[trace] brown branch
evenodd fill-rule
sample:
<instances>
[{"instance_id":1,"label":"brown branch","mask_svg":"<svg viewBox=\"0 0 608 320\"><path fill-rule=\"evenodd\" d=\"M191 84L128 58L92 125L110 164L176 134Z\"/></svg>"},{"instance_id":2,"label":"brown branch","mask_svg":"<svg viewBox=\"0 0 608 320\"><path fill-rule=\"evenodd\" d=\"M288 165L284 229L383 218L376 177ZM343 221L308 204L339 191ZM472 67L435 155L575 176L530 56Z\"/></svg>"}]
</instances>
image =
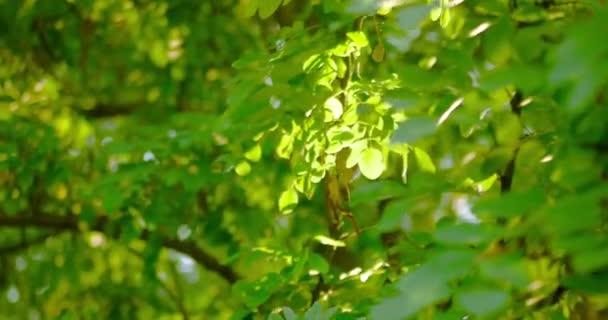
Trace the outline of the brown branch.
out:
<instances>
[{"instance_id":1,"label":"brown branch","mask_svg":"<svg viewBox=\"0 0 608 320\"><path fill-rule=\"evenodd\" d=\"M0 247L0 256L14 254L44 242L48 239L59 234L65 230L60 230L46 234L41 235L35 238L20 242L16 244Z\"/></svg>"},{"instance_id":2,"label":"brown branch","mask_svg":"<svg viewBox=\"0 0 608 320\"><path fill-rule=\"evenodd\" d=\"M141 102L127 103L97 103L93 108L89 109L84 109L74 108L74 110L87 118L95 119L100 118L106 118L111 117L128 115L132 114L137 111L140 107L145 105L145 102Z\"/></svg>"},{"instance_id":3,"label":"brown branch","mask_svg":"<svg viewBox=\"0 0 608 320\"><path fill-rule=\"evenodd\" d=\"M60 231L80 232L78 216L63 216L43 214L21 215L11 216L0 214L0 227L35 227ZM189 256L202 266L211 271L214 272L231 284L242 278L231 268L222 264L213 256L199 247L192 241L183 241L173 238L162 236L162 242L163 246L185 254ZM115 238L119 236L118 234L108 234L105 229L108 224L108 218L101 215L89 229L106 233L109 237ZM140 239L145 240L149 239L150 235L150 230L145 230L140 234Z\"/></svg>"},{"instance_id":4,"label":"brown branch","mask_svg":"<svg viewBox=\"0 0 608 320\"><path fill-rule=\"evenodd\" d=\"M501 193L506 193L510 191L512 187L512 184L515 171L515 165L516 161L519 151L519 146L514 151L512 156L505 168L503 173L500 175L501 189ZM522 93L518 89L513 95L510 102L511 108L512 113L521 118L521 107L520 105L523 99Z\"/></svg>"}]
</instances>

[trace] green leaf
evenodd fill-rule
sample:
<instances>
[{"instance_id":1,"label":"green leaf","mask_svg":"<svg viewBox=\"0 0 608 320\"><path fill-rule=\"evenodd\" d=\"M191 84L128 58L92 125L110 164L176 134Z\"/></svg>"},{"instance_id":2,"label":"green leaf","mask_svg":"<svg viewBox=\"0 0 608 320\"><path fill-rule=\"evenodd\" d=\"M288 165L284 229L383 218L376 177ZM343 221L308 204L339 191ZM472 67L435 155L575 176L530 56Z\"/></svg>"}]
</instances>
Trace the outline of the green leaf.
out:
<instances>
[{"instance_id":1,"label":"green leaf","mask_svg":"<svg viewBox=\"0 0 608 320\"><path fill-rule=\"evenodd\" d=\"M516 288L523 291L530 283L528 276L525 262L520 255L514 254L507 254L507 255L487 257L479 261L479 269L482 277L496 282L502 285Z\"/></svg>"},{"instance_id":2,"label":"green leaf","mask_svg":"<svg viewBox=\"0 0 608 320\"><path fill-rule=\"evenodd\" d=\"M525 92L534 92L543 86L544 78L544 70L538 66L534 65L510 64L487 72L481 75L479 82L480 84L480 88L489 92L506 88L512 85L516 85Z\"/></svg>"},{"instance_id":3,"label":"green leaf","mask_svg":"<svg viewBox=\"0 0 608 320\"><path fill-rule=\"evenodd\" d=\"M253 282L241 281L236 282L233 287L234 292L249 308L254 308L265 302L282 284L283 280L279 274L273 273L269 273L261 279Z\"/></svg>"},{"instance_id":4,"label":"green leaf","mask_svg":"<svg viewBox=\"0 0 608 320\"><path fill-rule=\"evenodd\" d=\"M308 259L308 264L310 268L318 271L319 273L324 274L328 273L330 267L327 261L320 255L316 253L311 253Z\"/></svg>"},{"instance_id":5,"label":"green leaf","mask_svg":"<svg viewBox=\"0 0 608 320\"><path fill-rule=\"evenodd\" d=\"M338 73L338 67L334 59L328 58L319 72L319 77L316 81L317 85L323 86L330 90L333 90L331 85L336 78Z\"/></svg>"},{"instance_id":6,"label":"green leaf","mask_svg":"<svg viewBox=\"0 0 608 320\"><path fill-rule=\"evenodd\" d=\"M531 210L540 206L544 203L544 192L540 189L530 189L532 190L520 191L513 191L499 197L489 198L480 200L474 207L474 211L480 215L495 217L510 217L523 214Z\"/></svg>"},{"instance_id":7,"label":"green leaf","mask_svg":"<svg viewBox=\"0 0 608 320\"><path fill-rule=\"evenodd\" d=\"M265 19L269 17L278 9L281 4L282 0L258 0L258 13L260 17L260 18Z\"/></svg>"},{"instance_id":8,"label":"green leaf","mask_svg":"<svg viewBox=\"0 0 608 320\"><path fill-rule=\"evenodd\" d=\"M511 112L503 112L497 116L494 122L496 127L496 138L497 142L501 145L513 145L517 144L520 140L522 129L522 125L519 117Z\"/></svg>"},{"instance_id":9,"label":"green leaf","mask_svg":"<svg viewBox=\"0 0 608 320\"><path fill-rule=\"evenodd\" d=\"M347 36L356 46L361 48L369 45L369 42L364 32L360 31L356 31L354 32L349 32L348 31Z\"/></svg>"},{"instance_id":10,"label":"green leaf","mask_svg":"<svg viewBox=\"0 0 608 320\"><path fill-rule=\"evenodd\" d=\"M124 195L122 191L118 188L108 188L104 193L103 203L105 211L110 214L116 212L122 204L124 200Z\"/></svg>"},{"instance_id":11,"label":"green leaf","mask_svg":"<svg viewBox=\"0 0 608 320\"><path fill-rule=\"evenodd\" d=\"M428 17L432 7L428 5L415 5L413 6L409 6L402 9L397 12L397 23L401 30L407 32L411 32L418 28L421 22Z\"/></svg>"},{"instance_id":12,"label":"green leaf","mask_svg":"<svg viewBox=\"0 0 608 320\"><path fill-rule=\"evenodd\" d=\"M296 191L292 188L291 187L286 190L282 192L279 198L278 204L279 210L281 213L286 214L291 213L297 204L298 202L298 195Z\"/></svg>"},{"instance_id":13,"label":"green leaf","mask_svg":"<svg viewBox=\"0 0 608 320\"><path fill-rule=\"evenodd\" d=\"M595 247L591 246L580 251L574 253L572 261L573 269L582 274L587 274L596 271L600 271L606 266L608 266L608 251L607 247L608 243L604 243Z\"/></svg>"},{"instance_id":14,"label":"green leaf","mask_svg":"<svg viewBox=\"0 0 608 320\"><path fill-rule=\"evenodd\" d=\"M284 320L282 316L277 313L271 313L267 318L267 320Z\"/></svg>"},{"instance_id":15,"label":"green leaf","mask_svg":"<svg viewBox=\"0 0 608 320\"><path fill-rule=\"evenodd\" d=\"M407 119L402 125L401 123L391 138L391 143L394 144L404 144L402 143L412 144L416 142L420 139L433 134L436 130L436 125L434 121L430 118L415 117L417 118Z\"/></svg>"},{"instance_id":16,"label":"green leaf","mask_svg":"<svg viewBox=\"0 0 608 320\"><path fill-rule=\"evenodd\" d=\"M374 320L391 319L405 319L415 314L425 307L448 297L451 292L446 282L436 276L427 268L421 268L407 274L398 283L401 292L399 296L385 299L378 305L374 306L371 310L370 314L370 318Z\"/></svg>"},{"instance_id":17,"label":"green leaf","mask_svg":"<svg viewBox=\"0 0 608 320\"><path fill-rule=\"evenodd\" d=\"M351 205L357 205L363 203L371 203L397 197L404 194L407 190L406 186L398 182L390 180L379 180L361 184L360 184L353 188L351 192Z\"/></svg>"},{"instance_id":18,"label":"green leaf","mask_svg":"<svg viewBox=\"0 0 608 320\"><path fill-rule=\"evenodd\" d=\"M305 314L305 320L324 320L322 317L322 306L320 302L316 301L307 311Z\"/></svg>"},{"instance_id":19,"label":"green leaf","mask_svg":"<svg viewBox=\"0 0 608 320\"><path fill-rule=\"evenodd\" d=\"M318 301L317 301L310 307L312 308L308 309L304 316L304 320L330 320L335 313L337 312L337 308L328 308L330 309L324 311L323 308L322 304Z\"/></svg>"},{"instance_id":20,"label":"green leaf","mask_svg":"<svg viewBox=\"0 0 608 320\"><path fill-rule=\"evenodd\" d=\"M413 147L415 157L418 165L421 170L425 172L435 173L436 172L436 168L432 160L428 154L423 150L417 147Z\"/></svg>"},{"instance_id":21,"label":"green leaf","mask_svg":"<svg viewBox=\"0 0 608 320\"><path fill-rule=\"evenodd\" d=\"M331 50L331 53L336 56L341 57L348 57L353 51L354 53L354 48L350 45L349 45L345 43L338 45Z\"/></svg>"},{"instance_id":22,"label":"green leaf","mask_svg":"<svg viewBox=\"0 0 608 320\"><path fill-rule=\"evenodd\" d=\"M566 196L559 199L551 206L549 206L545 212L545 219L550 219L551 223L544 226L548 231L561 237L571 233L580 232L584 232L584 230L590 230L599 224L601 224L602 208L600 204L602 200L608 192L608 184L602 184L587 191ZM576 212L576 219L573 219L572 212Z\"/></svg>"},{"instance_id":23,"label":"green leaf","mask_svg":"<svg viewBox=\"0 0 608 320\"><path fill-rule=\"evenodd\" d=\"M374 180L380 177L385 168L382 152L376 148L369 147L362 152L361 158L358 163L361 172L367 179Z\"/></svg>"},{"instance_id":24,"label":"green leaf","mask_svg":"<svg viewBox=\"0 0 608 320\"><path fill-rule=\"evenodd\" d=\"M266 1L264 0L250 0L245 2L244 2L246 6L244 13L245 13L245 17L252 17L258 9L259 1Z\"/></svg>"},{"instance_id":25,"label":"green leaf","mask_svg":"<svg viewBox=\"0 0 608 320\"><path fill-rule=\"evenodd\" d=\"M153 42L151 47L148 52L150 57L150 58L155 65L161 68L163 68L167 65L168 61L167 48L164 42L160 40L158 40Z\"/></svg>"},{"instance_id":26,"label":"green leaf","mask_svg":"<svg viewBox=\"0 0 608 320\"><path fill-rule=\"evenodd\" d=\"M486 243L493 239L492 234L481 225L461 223L462 224L448 225L440 225L435 232L435 238L438 243L449 245L477 245L482 243Z\"/></svg>"},{"instance_id":27,"label":"green leaf","mask_svg":"<svg viewBox=\"0 0 608 320\"><path fill-rule=\"evenodd\" d=\"M302 69L304 72L309 73L313 71L317 68L323 65L322 60L320 55L319 54L315 54L313 55L312 55L308 58L306 60L303 64Z\"/></svg>"},{"instance_id":28,"label":"green leaf","mask_svg":"<svg viewBox=\"0 0 608 320\"><path fill-rule=\"evenodd\" d=\"M412 199L406 199L395 200L390 202L385 209L380 220L377 225L378 231L391 231L399 228L403 222L405 216L408 212L414 202Z\"/></svg>"},{"instance_id":29,"label":"green leaf","mask_svg":"<svg viewBox=\"0 0 608 320\"><path fill-rule=\"evenodd\" d=\"M285 318L285 320L297 320L298 318L298 317L292 309L288 307L283 307L282 310L283 310L283 314Z\"/></svg>"},{"instance_id":30,"label":"green leaf","mask_svg":"<svg viewBox=\"0 0 608 320\"><path fill-rule=\"evenodd\" d=\"M464 309L477 316L485 316L496 313L506 306L509 300L508 295L503 291L492 289L477 289L474 290L463 292L456 296L456 300Z\"/></svg>"}]
</instances>

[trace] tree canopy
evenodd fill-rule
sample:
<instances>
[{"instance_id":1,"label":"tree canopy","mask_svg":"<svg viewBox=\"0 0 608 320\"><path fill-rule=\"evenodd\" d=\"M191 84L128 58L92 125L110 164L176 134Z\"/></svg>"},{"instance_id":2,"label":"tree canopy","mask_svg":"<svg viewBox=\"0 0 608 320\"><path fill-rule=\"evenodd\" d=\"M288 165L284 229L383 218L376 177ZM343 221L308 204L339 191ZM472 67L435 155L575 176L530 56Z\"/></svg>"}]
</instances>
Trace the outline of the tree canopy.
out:
<instances>
[{"instance_id":1,"label":"tree canopy","mask_svg":"<svg viewBox=\"0 0 608 320\"><path fill-rule=\"evenodd\" d=\"M0 0L0 319L266 319L270 320L397 319L608 319L608 4L599 0L123 0Z\"/></svg>"}]
</instances>

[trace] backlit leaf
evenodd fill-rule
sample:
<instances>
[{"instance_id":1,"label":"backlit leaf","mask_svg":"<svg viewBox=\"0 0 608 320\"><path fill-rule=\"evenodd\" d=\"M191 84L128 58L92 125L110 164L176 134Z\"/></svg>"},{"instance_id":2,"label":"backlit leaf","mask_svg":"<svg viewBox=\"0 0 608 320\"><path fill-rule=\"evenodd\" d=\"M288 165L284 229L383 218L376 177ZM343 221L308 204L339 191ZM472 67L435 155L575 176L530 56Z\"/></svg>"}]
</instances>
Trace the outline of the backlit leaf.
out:
<instances>
[{"instance_id":1,"label":"backlit leaf","mask_svg":"<svg viewBox=\"0 0 608 320\"><path fill-rule=\"evenodd\" d=\"M242 161L238 163L235 168L235 172L240 176L244 176L248 175L251 171L251 165L246 161Z\"/></svg>"},{"instance_id":2,"label":"backlit leaf","mask_svg":"<svg viewBox=\"0 0 608 320\"><path fill-rule=\"evenodd\" d=\"M374 180L380 177L385 168L382 153L381 151L375 148L371 147L366 149L362 152L361 157L358 163L362 174L367 178L371 180Z\"/></svg>"},{"instance_id":3,"label":"backlit leaf","mask_svg":"<svg viewBox=\"0 0 608 320\"><path fill-rule=\"evenodd\" d=\"M417 147L413 147L414 153L414 155L416 159L418 165L421 170L427 172L434 173L436 172L436 168L432 160L428 154L423 150Z\"/></svg>"},{"instance_id":4,"label":"backlit leaf","mask_svg":"<svg viewBox=\"0 0 608 320\"><path fill-rule=\"evenodd\" d=\"M260 17L260 18L265 19L269 17L278 9L281 4L282 0L258 0L258 13Z\"/></svg>"},{"instance_id":5,"label":"backlit leaf","mask_svg":"<svg viewBox=\"0 0 608 320\"><path fill-rule=\"evenodd\" d=\"M347 33L347 37L358 47L365 47L369 45L369 42L365 34L361 31L357 31L353 32L349 32Z\"/></svg>"},{"instance_id":6,"label":"backlit leaf","mask_svg":"<svg viewBox=\"0 0 608 320\"><path fill-rule=\"evenodd\" d=\"M279 210L281 213L286 214L291 213L298 202L298 195L296 191L292 188L288 188L288 189L282 192L279 198L278 204Z\"/></svg>"},{"instance_id":7,"label":"backlit leaf","mask_svg":"<svg viewBox=\"0 0 608 320\"><path fill-rule=\"evenodd\" d=\"M244 155L247 159L253 162L256 162L260 160L261 158L262 153L261 146L258 144L256 144L256 145L247 151Z\"/></svg>"}]
</instances>

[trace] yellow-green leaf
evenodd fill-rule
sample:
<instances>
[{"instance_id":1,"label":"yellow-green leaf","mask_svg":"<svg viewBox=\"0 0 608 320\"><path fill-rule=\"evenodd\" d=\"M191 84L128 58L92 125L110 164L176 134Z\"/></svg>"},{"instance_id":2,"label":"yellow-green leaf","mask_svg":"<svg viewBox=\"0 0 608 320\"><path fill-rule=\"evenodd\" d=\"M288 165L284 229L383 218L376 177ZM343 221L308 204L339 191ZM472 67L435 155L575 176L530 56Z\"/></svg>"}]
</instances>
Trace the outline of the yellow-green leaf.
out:
<instances>
[{"instance_id":1,"label":"yellow-green leaf","mask_svg":"<svg viewBox=\"0 0 608 320\"><path fill-rule=\"evenodd\" d=\"M473 187L477 192L484 192L490 189L496 181L498 179L498 175L496 174L492 174L491 176L474 184Z\"/></svg>"},{"instance_id":2,"label":"yellow-green leaf","mask_svg":"<svg viewBox=\"0 0 608 320\"><path fill-rule=\"evenodd\" d=\"M383 159L382 152L376 148L366 148L362 153L361 158L358 163L362 174L367 178L371 180L375 180L381 175L385 168Z\"/></svg>"},{"instance_id":3,"label":"yellow-green leaf","mask_svg":"<svg viewBox=\"0 0 608 320\"><path fill-rule=\"evenodd\" d=\"M345 247L346 245L343 241L330 238L326 236L321 235L317 235L314 239L320 243L324 245L335 247Z\"/></svg>"},{"instance_id":4,"label":"yellow-green leaf","mask_svg":"<svg viewBox=\"0 0 608 320\"><path fill-rule=\"evenodd\" d=\"M282 1L283 0L260 0L258 4L258 13L260 17L260 18L265 19L271 16L279 7Z\"/></svg>"},{"instance_id":5,"label":"yellow-green leaf","mask_svg":"<svg viewBox=\"0 0 608 320\"><path fill-rule=\"evenodd\" d=\"M235 172L240 176L244 176L248 175L251 171L251 165L246 161L241 161L241 162L237 164L235 168Z\"/></svg>"},{"instance_id":6,"label":"yellow-green leaf","mask_svg":"<svg viewBox=\"0 0 608 320\"><path fill-rule=\"evenodd\" d=\"M365 147L365 146L362 142L358 142L351 145L349 156L347 158L346 162L346 166L347 168L351 168L358 164L359 160L361 159L362 153Z\"/></svg>"},{"instance_id":7,"label":"yellow-green leaf","mask_svg":"<svg viewBox=\"0 0 608 320\"><path fill-rule=\"evenodd\" d=\"M303 64L302 69L304 72L309 73L322 64L322 61L319 54L314 54L309 57Z\"/></svg>"},{"instance_id":8,"label":"yellow-green leaf","mask_svg":"<svg viewBox=\"0 0 608 320\"><path fill-rule=\"evenodd\" d=\"M339 119L343 112L343 106L341 102L337 98L333 97L330 97L325 103L325 108L331 112L333 116L332 120Z\"/></svg>"},{"instance_id":9,"label":"yellow-green leaf","mask_svg":"<svg viewBox=\"0 0 608 320\"><path fill-rule=\"evenodd\" d=\"M401 175L403 183L407 183L407 179L408 163L409 149L405 148L405 149L402 153L402 170Z\"/></svg>"},{"instance_id":10,"label":"yellow-green leaf","mask_svg":"<svg viewBox=\"0 0 608 320\"><path fill-rule=\"evenodd\" d=\"M361 31L357 31L353 32L349 32L347 33L347 37L358 47L365 47L369 45L369 42L365 34Z\"/></svg>"},{"instance_id":11,"label":"yellow-green leaf","mask_svg":"<svg viewBox=\"0 0 608 320\"><path fill-rule=\"evenodd\" d=\"M250 0L246 2L245 3L245 9L244 11L245 17L251 17L254 15L258 8L259 0ZM261 0L263 1L265 0Z\"/></svg>"},{"instance_id":12,"label":"yellow-green leaf","mask_svg":"<svg viewBox=\"0 0 608 320\"><path fill-rule=\"evenodd\" d=\"M291 213L298 202L298 195L296 191L291 187L288 188L288 189L281 193L278 204L279 210L281 213L286 214Z\"/></svg>"},{"instance_id":13,"label":"yellow-green leaf","mask_svg":"<svg viewBox=\"0 0 608 320\"><path fill-rule=\"evenodd\" d=\"M253 162L256 162L260 160L262 152L261 147L259 144L257 144L249 150L244 154L245 158Z\"/></svg>"},{"instance_id":14,"label":"yellow-green leaf","mask_svg":"<svg viewBox=\"0 0 608 320\"><path fill-rule=\"evenodd\" d=\"M423 171L434 173L436 172L436 168L430 156L423 150L419 148L415 147L414 148L414 154L419 167Z\"/></svg>"}]
</instances>

